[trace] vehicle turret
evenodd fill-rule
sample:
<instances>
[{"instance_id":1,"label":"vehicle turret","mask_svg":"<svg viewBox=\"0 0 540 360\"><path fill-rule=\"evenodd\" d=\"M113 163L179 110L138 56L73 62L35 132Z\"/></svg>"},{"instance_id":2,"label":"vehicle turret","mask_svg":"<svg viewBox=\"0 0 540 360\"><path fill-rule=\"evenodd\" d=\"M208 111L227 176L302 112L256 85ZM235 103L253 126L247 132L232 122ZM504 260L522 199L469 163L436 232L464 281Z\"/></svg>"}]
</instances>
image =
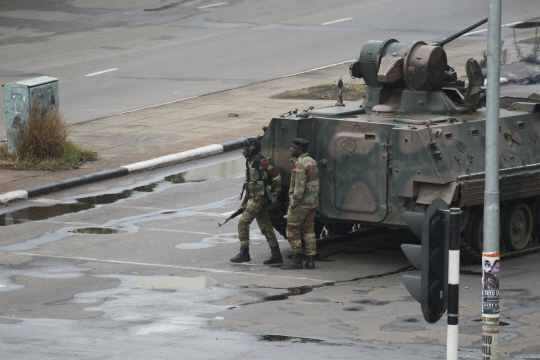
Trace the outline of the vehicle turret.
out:
<instances>
[{"instance_id":1,"label":"vehicle turret","mask_svg":"<svg viewBox=\"0 0 540 360\"><path fill-rule=\"evenodd\" d=\"M483 91L484 77L480 65L473 59L468 60L466 67L468 86L462 81L457 79L457 73L448 65L447 56L443 46L449 42L485 22L484 20L446 39L435 43L420 41L409 43L402 43L395 39L389 39L382 41L369 41L363 47L357 60L350 65L350 73L352 78L362 78L367 86L366 94L363 104L365 111L377 111L377 105L383 105L391 106L396 113L429 113L455 115L474 111L480 106L480 96Z\"/></svg>"}]
</instances>

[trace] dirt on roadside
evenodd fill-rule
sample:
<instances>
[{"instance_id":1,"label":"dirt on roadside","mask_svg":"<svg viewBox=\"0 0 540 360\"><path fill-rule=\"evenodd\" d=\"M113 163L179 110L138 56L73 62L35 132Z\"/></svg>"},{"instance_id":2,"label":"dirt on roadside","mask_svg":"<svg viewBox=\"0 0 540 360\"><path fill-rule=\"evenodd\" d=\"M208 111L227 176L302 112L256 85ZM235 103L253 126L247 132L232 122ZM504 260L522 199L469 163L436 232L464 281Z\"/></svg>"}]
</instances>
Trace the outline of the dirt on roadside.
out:
<instances>
[{"instance_id":1,"label":"dirt on roadside","mask_svg":"<svg viewBox=\"0 0 540 360\"><path fill-rule=\"evenodd\" d=\"M293 90L278 94L271 97L273 99L304 99L319 100L323 99L337 101L338 97L338 88L336 84L321 84L321 85ZM366 85L362 84L344 84L342 95L344 101L357 101L361 100L365 93Z\"/></svg>"}]
</instances>

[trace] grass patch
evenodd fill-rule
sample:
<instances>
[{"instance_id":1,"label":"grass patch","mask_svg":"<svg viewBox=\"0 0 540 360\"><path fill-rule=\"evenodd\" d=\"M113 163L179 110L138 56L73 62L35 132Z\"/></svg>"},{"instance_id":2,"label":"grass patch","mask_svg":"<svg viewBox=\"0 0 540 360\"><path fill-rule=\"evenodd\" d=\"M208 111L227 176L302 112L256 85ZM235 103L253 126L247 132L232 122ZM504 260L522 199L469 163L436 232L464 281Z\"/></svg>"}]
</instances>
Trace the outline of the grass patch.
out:
<instances>
[{"instance_id":1,"label":"grass patch","mask_svg":"<svg viewBox=\"0 0 540 360\"><path fill-rule=\"evenodd\" d=\"M301 99L324 100L332 100L336 101L338 97L338 88L336 84L322 84L311 87L293 90L270 97L274 99ZM366 85L362 84L344 84L343 89L343 101L357 101L361 100L365 93Z\"/></svg>"},{"instance_id":2,"label":"grass patch","mask_svg":"<svg viewBox=\"0 0 540 360\"><path fill-rule=\"evenodd\" d=\"M79 167L82 162L96 160L99 156L89 148L76 144L69 139L70 127L65 120L63 114L54 108L45 109L38 106L32 106L30 110L27 129L19 128L15 143L15 154L8 154L7 143L0 144L0 167L17 170L51 170L74 169Z\"/></svg>"},{"instance_id":3,"label":"grass patch","mask_svg":"<svg viewBox=\"0 0 540 360\"><path fill-rule=\"evenodd\" d=\"M533 46L531 52L527 53L522 51L518 45L516 39L515 26L513 29L514 43L517 54L519 61L522 61L535 64L540 62L539 56L540 54L540 37L539 28L538 24L536 24L534 41Z\"/></svg>"}]
</instances>

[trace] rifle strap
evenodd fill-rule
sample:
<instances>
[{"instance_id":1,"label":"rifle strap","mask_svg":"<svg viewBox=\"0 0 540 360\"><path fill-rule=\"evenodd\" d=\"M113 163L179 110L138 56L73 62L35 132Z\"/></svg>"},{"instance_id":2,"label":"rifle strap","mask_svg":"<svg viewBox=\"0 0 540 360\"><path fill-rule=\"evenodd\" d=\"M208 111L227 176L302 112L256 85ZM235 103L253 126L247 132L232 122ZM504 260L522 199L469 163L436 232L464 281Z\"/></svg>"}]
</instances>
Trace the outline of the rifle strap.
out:
<instances>
[{"instance_id":1,"label":"rifle strap","mask_svg":"<svg viewBox=\"0 0 540 360\"><path fill-rule=\"evenodd\" d=\"M247 185L245 181L242 189L241 192L241 193L238 199L239 200L241 200L243 197L243 195ZM246 160L246 176L248 176L247 170L249 169L249 161L247 157Z\"/></svg>"}]
</instances>

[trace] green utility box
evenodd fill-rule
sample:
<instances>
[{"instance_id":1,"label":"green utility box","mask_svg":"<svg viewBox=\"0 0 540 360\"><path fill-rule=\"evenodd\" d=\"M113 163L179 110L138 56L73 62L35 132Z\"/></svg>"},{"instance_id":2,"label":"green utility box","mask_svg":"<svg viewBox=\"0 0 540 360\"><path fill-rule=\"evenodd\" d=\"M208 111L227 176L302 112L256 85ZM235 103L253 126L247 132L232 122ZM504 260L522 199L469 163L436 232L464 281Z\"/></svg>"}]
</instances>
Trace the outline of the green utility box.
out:
<instances>
[{"instance_id":1,"label":"green utility box","mask_svg":"<svg viewBox=\"0 0 540 360\"><path fill-rule=\"evenodd\" d=\"M7 129L8 151L11 155L15 153L15 147L16 139L19 129L23 129L27 127L28 117L32 103L42 107L59 107L58 84L58 79L45 76L4 84L5 106Z\"/></svg>"}]
</instances>

